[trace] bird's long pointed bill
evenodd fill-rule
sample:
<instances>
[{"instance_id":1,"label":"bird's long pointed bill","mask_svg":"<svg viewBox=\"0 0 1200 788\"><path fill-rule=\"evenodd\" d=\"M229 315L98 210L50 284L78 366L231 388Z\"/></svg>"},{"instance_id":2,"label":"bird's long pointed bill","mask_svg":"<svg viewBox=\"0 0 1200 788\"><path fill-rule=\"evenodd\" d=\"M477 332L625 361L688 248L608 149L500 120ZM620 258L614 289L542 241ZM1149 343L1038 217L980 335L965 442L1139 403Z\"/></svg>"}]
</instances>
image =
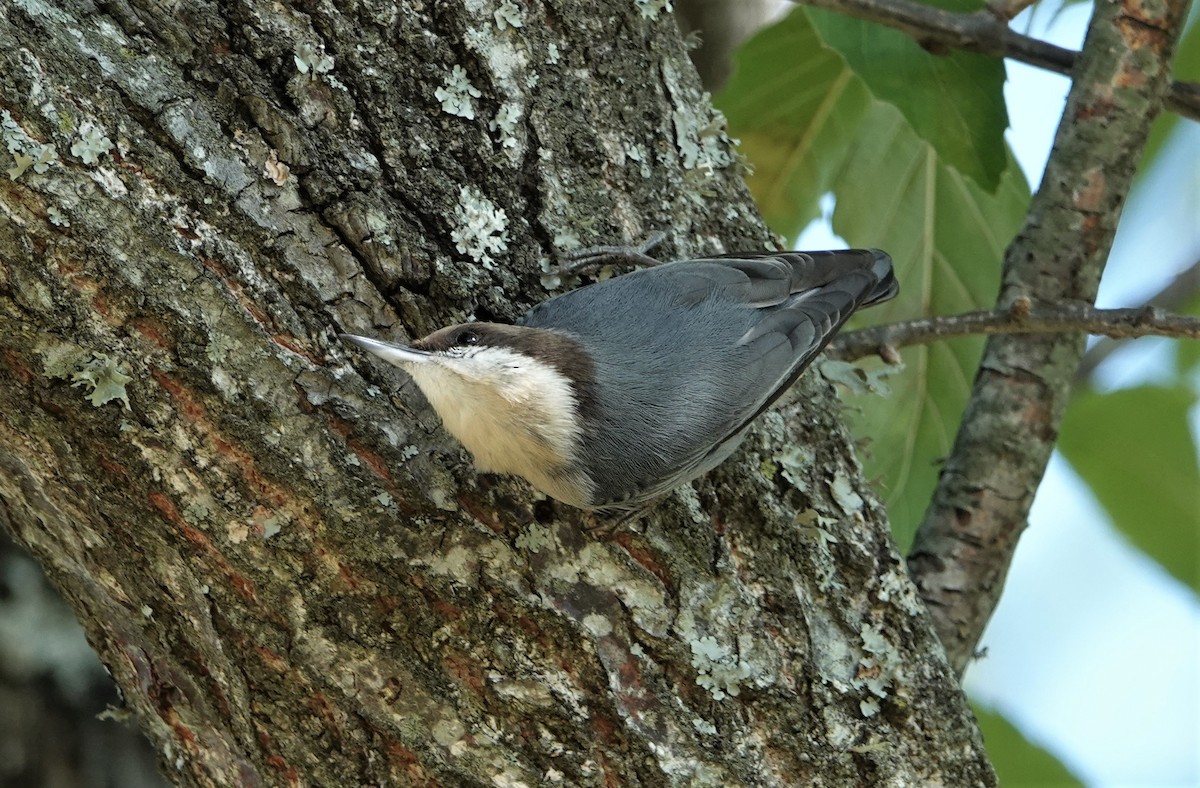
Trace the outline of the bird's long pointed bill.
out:
<instances>
[{"instance_id":1,"label":"bird's long pointed bill","mask_svg":"<svg viewBox=\"0 0 1200 788\"><path fill-rule=\"evenodd\" d=\"M340 338L348 341L392 364L419 363L428 361L431 357L428 352L401 345L397 345L355 335L341 334Z\"/></svg>"}]
</instances>

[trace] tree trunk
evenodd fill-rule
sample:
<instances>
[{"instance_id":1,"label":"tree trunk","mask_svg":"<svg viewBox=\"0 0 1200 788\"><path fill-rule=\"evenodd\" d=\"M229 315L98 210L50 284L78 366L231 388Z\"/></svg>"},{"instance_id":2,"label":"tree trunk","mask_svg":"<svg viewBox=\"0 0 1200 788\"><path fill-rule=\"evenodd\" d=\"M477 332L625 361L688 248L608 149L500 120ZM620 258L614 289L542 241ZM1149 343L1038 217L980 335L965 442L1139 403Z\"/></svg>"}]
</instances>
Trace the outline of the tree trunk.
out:
<instances>
[{"instance_id":1,"label":"tree trunk","mask_svg":"<svg viewBox=\"0 0 1200 788\"><path fill-rule=\"evenodd\" d=\"M534 498L521 481L478 475L404 374L356 354L335 338L339 330L399 339L467 318L512 319L548 294L541 265L556 247L636 239L666 228L673 256L763 246L767 239L725 138L662 4L324 2L24 1L0 9L0 130L15 163L0 195L0 518L64 593L174 782L190 785L527 784L994 784L970 714L889 538L883 512L863 482L829 386L811 376L799 386L799 403L770 414L735 458L700 483L666 499L635 529L600 537L576 511Z\"/></svg>"}]
</instances>

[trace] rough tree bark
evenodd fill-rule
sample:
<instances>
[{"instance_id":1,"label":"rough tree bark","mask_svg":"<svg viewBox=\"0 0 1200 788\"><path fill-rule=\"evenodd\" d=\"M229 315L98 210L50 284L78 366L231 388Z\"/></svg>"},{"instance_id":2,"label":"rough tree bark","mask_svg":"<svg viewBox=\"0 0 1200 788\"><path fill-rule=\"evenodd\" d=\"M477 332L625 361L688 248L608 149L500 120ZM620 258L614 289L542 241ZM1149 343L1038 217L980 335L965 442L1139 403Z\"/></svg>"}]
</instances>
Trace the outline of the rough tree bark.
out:
<instances>
[{"instance_id":1,"label":"rough tree bark","mask_svg":"<svg viewBox=\"0 0 1200 788\"><path fill-rule=\"evenodd\" d=\"M665 227L676 255L763 245L767 240L723 135L661 3L329 3L24 0L0 8L0 129L15 163L0 193L0 520L37 558L74 608L172 780L189 785L320 784L904 784L993 785L971 716L888 535L883 512L863 482L828 386L810 376L794 405L768 416L745 448L719 472L663 502L638 530L597 538L577 513L534 498L519 481L478 476L405 376L347 351L338 330L404 338L465 317L510 319L547 294L540 267L555 246L638 238Z\"/></svg>"}]
</instances>

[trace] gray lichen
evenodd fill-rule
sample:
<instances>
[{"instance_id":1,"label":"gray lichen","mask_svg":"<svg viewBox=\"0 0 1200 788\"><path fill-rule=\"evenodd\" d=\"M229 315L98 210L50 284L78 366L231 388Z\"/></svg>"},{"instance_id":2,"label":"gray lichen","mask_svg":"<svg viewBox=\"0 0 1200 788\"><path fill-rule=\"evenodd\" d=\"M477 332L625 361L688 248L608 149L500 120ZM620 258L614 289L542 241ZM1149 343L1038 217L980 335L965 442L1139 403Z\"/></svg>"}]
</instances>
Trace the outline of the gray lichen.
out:
<instances>
[{"instance_id":1,"label":"gray lichen","mask_svg":"<svg viewBox=\"0 0 1200 788\"><path fill-rule=\"evenodd\" d=\"M324 74L332 71L334 64L333 57L325 53L323 44L315 45L305 42L297 45L294 51L294 61L298 70L302 73Z\"/></svg>"},{"instance_id":2,"label":"gray lichen","mask_svg":"<svg viewBox=\"0 0 1200 788\"><path fill-rule=\"evenodd\" d=\"M437 88L434 93L436 99L441 103L443 111L449 114L469 119L475 119L475 111L471 98L477 98L482 95L481 91L470 83L465 70L462 66L455 65L443 85Z\"/></svg>"},{"instance_id":3,"label":"gray lichen","mask_svg":"<svg viewBox=\"0 0 1200 788\"><path fill-rule=\"evenodd\" d=\"M71 146L71 153L79 158L86 164L92 165L98 163L100 157L110 152L114 146L113 142L104 134L102 130L90 121L84 121L79 128L79 137Z\"/></svg>"},{"instance_id":4,"label":"gray lichen","mask_svg":"<svg viewBox=\"0 0 1200 788\"><path fill-rule=\"evenodd\" d=\"M39 174L43 174L58 161L55 146L35 140L15 121L7 110L0 110L0 141L3 141L8 151L13 157L15 164L6 171L11 180L17 180L30 169Z\"/></svg>"},{"instance_id":5,"label":"gray lichen","mask_svg":"<svg viewBox=\"0 0 1200 788\"><path fill-rule=\"evenodd\" d=\"M454 210L458 225L451 235L457 249L488 268L493 261L492 255L507 251L507 233L508 221L505 211L497 207L474 187L461 187L460 201Z\"/></svg>"},{"instance_id":6,"label":"gray lichen","mask_svg":"<svg viewBox=\"0 0 1200 788\"><path fill-rule=\"evenodd\" d=\"M121 372L116 361L106 354L98 352L93 354L93 358L70 376L74 380L73 387L85 387L89 401L98 408L111 401L120 399L127 411L130 407L126 385L134 379Z\"/></svg>"}]
</instances>

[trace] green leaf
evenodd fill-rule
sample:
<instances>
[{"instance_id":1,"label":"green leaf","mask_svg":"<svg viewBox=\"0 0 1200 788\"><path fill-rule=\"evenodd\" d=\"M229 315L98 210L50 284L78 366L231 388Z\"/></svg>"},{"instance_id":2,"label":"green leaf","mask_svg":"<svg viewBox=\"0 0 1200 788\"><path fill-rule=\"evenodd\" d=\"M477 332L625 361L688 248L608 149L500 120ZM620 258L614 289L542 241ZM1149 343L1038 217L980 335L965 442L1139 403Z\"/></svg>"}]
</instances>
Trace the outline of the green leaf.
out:
<instances>
[{"instance_id":1,"label":"green leaf","mask_svg":"<svg viewBox=\"0 0 1200 788\"><path fill-rule=\"evenodd\" d=\"M878 246L892 253L901 287L900 297L862 315L860 321L876 324L991 307L995 301L1004 250L1018 228L1029 203L1029 189L1020 170L1012 159L995 194L990 194L939 160L933 148L917 137L894 108L877 104L866 120L871 133L863 134L834 190L838 200L833 219L834 230L854 246ZM894 394L889 398L849 397L854 433L871 437L864 459L869 476L880 481L900 548L906 550L936 485L940 460L949 454L974 379L983 344L982 337L912 347L902 351L906 371L888 380Z\"/></svg>"},{"instance_id":2,"label":"green leaf","mask_svg":"<svg viewBox=\"0 0 1200 788\"><path fill-rule=\"evenodd\" d=\"M1008 120L1003 94L1005 67L1002 59L958 51L940 55L929 54L905 33L820 9L805 9L825 45L835 49L876 99L898 108L917 135L933 147L941 161L973 179L989 193L995 190L1008 163L1004 135Z\"/></svg>"},{"instance_id":3,"label":"green leaf","mask_svg":"<svg viewBox=\"0 0 1200 788\"><path fill-rule=\"evenodd\" d=\"M832 190L837 199L833 228L852 245L880 247L893 254L901 287L900 298L868 312L864 320L878 323L987 307L995 302L1003 250L1019 226L1029 201L1028 185L1010 156L995 193L989 193L941 159L937 150L915 133L904 115L893 106L872 99L843 60L818 44L804 9L799 9L746 44L721 104L757 173L748 181L764 214L776 231L792 237L814 214L818 198ZM982 341L975 338L904 350L906 371L888 379L893 396L849 397L855 433L871 437L864 456L869 476L880 481L900 548L906 549L937 481L937 461L949 452L976 369Z\"/></svg>"},{"instance_id":4,"label":"green leaf","mask_svg":"<svg viewBox=\"0 0 1200 788\"><path fill-rule=\"evenodd\" d=\"M1174 78L1181 81L1190 82L1200 81L1200 16L1193 14L1192 19L1178 45L1172 65Z\"/></svg>"},{"instance_id":5,"label":"green leaf","mask_svg":"<svg viewBox=\"0 0 1200 788\"><path fill-rule=\"evenodd\" d=\"M1200 340L1191 339L1173 340L1175 348L1176 368L1176 376L1181 379L1193 374L1200 368ZM1191 315L1200 317L1200 295L1198 295L1178 311L1181 314Z\"/></svg>"},{"instance_id":6,"label":"green leaf","mask_svg":"<svg viewBox=\"0 0 1200 788\"><path fill-rule=\"evenodd\" d=\"M803 10L798 9L775 24L764 29L747 42L736 56L737 67L716 103L728 119L730 131L740 138L742 151L754 167L747 180L767 223L784 237L795 237L811 219L818 215L818 199L826 193L854 143L871 101L868 91L836 54L824 47Z\"/></svg>"},{"instance_id":7,"label":"green leaf","mask_svg":"<svg viewBox=\"0 0 1200 788\"><path fill-rule=\"evenodd\" d=\"M1176 373L1180 376L1194 374L1200 367L1200 341L1194 340L1176 340L1172 343L1175 349Z\"/></svg>"},{"instance_id":8,"label":"green leaf","mask_svg":"<svg viewBox=\"0 0 1200 788\"><path fill-rule=\"evenodd\" d=\"M1118 529L1180 581L1200 593L1200 464L1187 420L1188 410L1198 402L1195 393L1186 387L1141 386L1107 393L1083 391L1071 400L1062 425L1058 447L1109 514Z\"/></svg>"},{"instance_id":9,"label":"green leaf","mask_svg":"<svg viewBox=\"0 0 1200 788\"><path fill-rule=\"evenodd\" d=\"M972 704L988 754L996 771L999 784L1011 788L1067 788L1083 784L1065 766L1052 755L1026 739L1019 730L1000 715Z\"/></svg>"}]
</instances>

